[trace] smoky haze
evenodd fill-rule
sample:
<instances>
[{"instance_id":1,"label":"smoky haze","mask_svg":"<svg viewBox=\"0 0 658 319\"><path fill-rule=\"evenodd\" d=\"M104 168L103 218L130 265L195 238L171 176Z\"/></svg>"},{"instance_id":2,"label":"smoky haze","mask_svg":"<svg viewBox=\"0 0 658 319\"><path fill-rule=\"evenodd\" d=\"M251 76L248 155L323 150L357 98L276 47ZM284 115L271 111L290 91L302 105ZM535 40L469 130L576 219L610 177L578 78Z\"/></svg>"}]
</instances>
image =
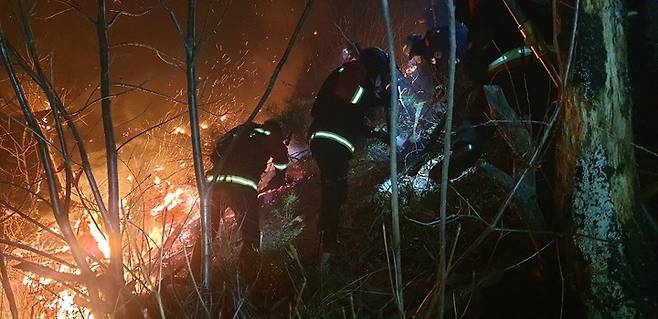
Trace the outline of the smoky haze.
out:
<instances>
[{"instance_id":1,"label":"smoky haze","mask_svg":"<svg viewBox=\"0 0 658 319\"><path fill-rule=\"evenodd\" d=\"M136 134L151 126L186 110L184 55L183 41L168 12L159 1L114 0L109 2L110 17L120 10L131 13L121 16L110 30L112 83L114 124L117 144L132 141L119 153L125 162L121 175L137 174L126 169L129 163L172 151L168 146L176 146L181 164L189 156L185 114L156 132L132 139ZM304 0L283 0L271 1L251 0L241 1L200 2L198 9L198 34L209 34L197 62L199 95L203 110L200 120L213 128L203 132L208 139L230 127L249 113L262 93L274 67L279 60L305 4ZM94 1L78 1L75 9L56 1L26 1L32 6L32 23L40 56L69 111L81 110L78 123L99 176L104 176L104 148L98 88L99 75L98 48L95 28L96 6ZM268 102L272 106L260 119L284 109L289 98L311 99L325 77L339 62L339 55L348 38L365 46L373 45L384 46L384 29L379 0L357 1L338 0L317 2ZM398 38L402 38L407 32L423 30L424 26L416 23L423 15L422 10L430 1L406 0L392 3L399 20ZM11 45L25 53L25 46L18 11L13 0L0 3L0 20ZM187 12L185 1L171 1L171 8L184 30ZM0 92L4 101L12 101L13 93L7 82L0 82ZM2 112L19 116L20 112L16 106L3 103ZM32 107L36 110L48 109L42 99L32 98ZM162 134L182 133L175 140L162 143ZM221 123L223 113L232 120ZM27 92L38 96L36 86ZM177 62L182 68L174 67Z\"/></svg>"}]
</instances>

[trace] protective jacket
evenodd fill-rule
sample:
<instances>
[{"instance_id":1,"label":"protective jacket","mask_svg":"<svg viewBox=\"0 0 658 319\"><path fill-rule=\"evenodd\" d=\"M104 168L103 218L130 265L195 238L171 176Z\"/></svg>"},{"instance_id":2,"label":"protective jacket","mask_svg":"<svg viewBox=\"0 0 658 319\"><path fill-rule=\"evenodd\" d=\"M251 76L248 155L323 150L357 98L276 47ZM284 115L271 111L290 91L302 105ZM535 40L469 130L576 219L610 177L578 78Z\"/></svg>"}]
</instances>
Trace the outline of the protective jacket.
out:
<instances>
[{"instance_id":1,"label":"protective jacket","mask_svg":"<svg viewBox=\"0 0 658 319\"><path fill-rule=\"evenodd\" d=\"M425 61L435 62L439 56L447 61L449 57L450 47L449 26L442 26L444 27L434 28L427 31L424 37L420 38L421 37L414 38L410 50L409 59L413 58L413 56L421 56ZM469 31L465 24L461 23L456 23L456 57L458 61L464 57L467 49Z\"/></svg>"},{"instance_id":2,"label":"protective jacket","mask_svg":"<svg viewBox=\"0 0 658 319\"><path fill-rule=\"evenodd\" d=\"M263 126L255 123L248 123L237 127L228 132L216 142L215 148L211 158L214 168L206 178L210 181L214 179L219 182L238 184L256 189L261 175L266 168L268 162L272 157L273 165L279 172L287 169L288 159L287 148L283 141L283 137L280 131L274 130L269 130ZM219 165L224 156L228 156L223 165L221 172L216 172L215 168ZM237 139L232 150L228 152L229 146L234 139ZM244 133L238 136L241 127L245 129ZM213 174L217 175L216 179Z\"/></svg>"},{"instance_id":3,"label":"protective jacket","mask_svg":"<svg viewBox=\"0 0 658 319\"><path fill-rule=\"evenodd\" d=\"M384 92L377 92L375 85L369 78L368 73L364 65L356 60L344 64L332 72L324 82L317 96L311 112L313 119L309 133L311 141L318 139L330 140L342 145L352 153L354 149L354 139L358 136L370 137L373 129L364 123L368 108L386 105L388 94Z\"/></svg>"},{"instance_id":4,"label":"protective jacket","mask_svg":"<svg viewBox=\"0 0 658 319\"><path fill-rule=\"evenodd\" d=\"M347 179L349 163L355 149L354 142L356 137L360 136L369 137L378 137L379 132L374 131L364 123L368 109L377 106L384 106L390 103L386 91L378 92L377 87L381 88L384 84L372 82L381 80L382 74L369 74L365 65L359 61L353 61L344 64L332 72L325 81L320 90L312 109L313 122L309 131L311 151L320 170L320 175L322 190L321 210L318 222L318 230L321 235L321 251L326 252L334 251L337 247L337 235L340 209L346 198L348 186Z\"/></svg>"}]
</instances>

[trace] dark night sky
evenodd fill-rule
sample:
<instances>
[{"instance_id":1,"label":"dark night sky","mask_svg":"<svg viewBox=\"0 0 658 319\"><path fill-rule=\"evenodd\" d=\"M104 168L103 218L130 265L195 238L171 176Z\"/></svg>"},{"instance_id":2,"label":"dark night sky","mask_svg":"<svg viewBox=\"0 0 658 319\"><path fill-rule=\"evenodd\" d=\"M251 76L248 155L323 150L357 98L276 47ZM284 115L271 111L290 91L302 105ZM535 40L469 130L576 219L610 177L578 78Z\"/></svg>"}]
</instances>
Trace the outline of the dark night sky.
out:
<instances>
[{"instance_id":1,"label":"dark night sky","mask_svg":"<svg viewBox=\"0 0 658 319\"><path fill-rule=\"evenodd\" d=\"M222 24L204 47L199 62L200 87L219 80L213 92L200 90L201 97L213 95L212 101L223 95L232 109L253 107L282 52L304 5L304 0L232 1ZM381 45L384 37L379 1L373 0L358 2L340 0L317 2L270 101L281 104L286 96L297 95L311 97L327 73L337 64L340 46L345 42L338 31L337 24L349 36L365 45L374 44ZM72 11L43 19L68 8L57 1L39 0L35 7L33 25L41 55L51 54L56 86L67 91L70 98L82 97L75 102L82 103L97 84L98 70L97 42L94 26L78 12ZM110 43L136 42L151 46L184 62L183 46L174 26L166 12L156 1L110 0L110 9L117 9L122 5L130 12L143 12L153 7L147 14L137 17L124 16L110 31ZM132 47L121 47L112 50L112 81L139 84L150 89L172 96L185 89L184 72L162 62L148 49ZM131 93L114 101L118 125L123 118L131 118L148 108L144 116L157 116L168 103L144 94ZM23 48L16 9L3 0L0 9L3 25L12 45ZM422 9L430 1L402 0L392 6L400 22L404 21L406 29L422 16ZM94 20L95 14L95 1L77 1L83 4L81 10ZM185 23L186 10L184 1L171 1L178 4L174 9L181 23ZM199 20L203 20L208 10L203 5L208 1L200 1ZM223 4L217 11L225 10Z\"/></svg>"}]
</instances>

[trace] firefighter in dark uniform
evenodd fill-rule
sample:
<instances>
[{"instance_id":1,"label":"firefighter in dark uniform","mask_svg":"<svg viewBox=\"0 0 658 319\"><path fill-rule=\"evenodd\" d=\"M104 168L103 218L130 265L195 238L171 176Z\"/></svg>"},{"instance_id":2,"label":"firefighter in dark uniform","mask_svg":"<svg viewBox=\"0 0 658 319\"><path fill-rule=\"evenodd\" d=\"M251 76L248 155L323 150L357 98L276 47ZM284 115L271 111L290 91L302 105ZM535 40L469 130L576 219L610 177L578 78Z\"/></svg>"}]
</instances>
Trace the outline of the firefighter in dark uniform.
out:
<instances>
[{"instance_id":1,"label":"firefighter in dark uniform","mask_svg":"<svg viewBox=\"0 0 658 319\"><path fill-rule=\"evenodd\" d=\"M288 154L281 127L277 121L269 120L262 124L248 123L234 128L217 141L211 157L213 167L207 174L206 178L211 187L211 195L209 203L209 208L212 214L212 237L216 236L222 215L226 207L230 207L235 213L237 224L240 228L242 239L242 249L240 253L240 258L243 263L245 258L252 260L258 254L260 245L259 219L258 210L258 185L261 175L265 170L270 159L276 171L275 175L265 189L273 189L283 185L288 161ZM201 245L195 245L195 261L200 260L201 250ZM235 140L234 146L231 151L227 152L229 145ZM223 160L223 166L218 173L217 168Z\"/></svg>"},{"instance_id":2,"label":"firefighter in dark uniform","mask_svg":"<svg viewBox=\"0 0 658 319\"><path fill-rule=\"evenodd\" d=\"M417 56L428 63L436 64L440 61L448 61L450 47L449 36L449 26L443 26L441 27L428 30L424 36L417 34L413 34L407 37L405 51L410 60ZM468 28L462 23L458 22L456 25L456 56L458 61L464 57L467 48Z\"/></svg>"},{"instance_id":3,"label":"firefighter in dark uniform","mask_svg":"<svg viewBox=\"0 0 658 319\"><path fill-rule=\"evenodd\" d=\"M414 64L426 63L430 65L433 72L434 83L435 87L435 99L441 99L445 94L444 88L447 84L450 46L449 37L449 30L448 25L429 29L424 36L417 34L413 34L407 37L405 45L403 49L409 60L414 60ZM463 59L466 53L468 37L468 28L462 23L456 23L456 50L457 68L460 69L463 63L460 63Z\"/></svg>"},{"instance_id":4,"label":"firefighter in dark uniform","mask_svg":"<svg viewBox=\"0 0 658 319\"><path fill-rule=\"evenodd\" d=\"M322 257L324 261L337 249L337 232L340 209L347 196L347 178L349 163L355 149L354 142L357 137L372 137L387 141L389 135L382 130L377 130L365 125L365 116L369 108L390 105L389 90L390 75L388 54L380 48L369 48L361 51L357 60L348 62L335 69L324 82L314 103L311 114L313 119L309 132L311 152L320 170L322 190L321 208L318 225Z\"/></svg>"}]
</instances>

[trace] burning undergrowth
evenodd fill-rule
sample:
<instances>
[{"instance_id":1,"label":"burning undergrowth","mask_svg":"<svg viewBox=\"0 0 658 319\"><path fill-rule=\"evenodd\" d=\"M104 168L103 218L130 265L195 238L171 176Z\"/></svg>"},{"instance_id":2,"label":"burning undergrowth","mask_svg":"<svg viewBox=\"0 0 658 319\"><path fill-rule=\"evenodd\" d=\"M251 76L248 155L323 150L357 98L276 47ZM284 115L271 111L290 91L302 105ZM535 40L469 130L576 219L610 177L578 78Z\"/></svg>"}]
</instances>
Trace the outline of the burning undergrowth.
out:
<instances>
[{"instance_id":1,"label":"burning undergrowth","mask_svg":"<svg viewBox=\"0 0 658 319\"><path fill-rule=\"evenodd\" d=\"M198 223L198 201L196 189L191 183L177 183L175 178L161 175L165 171L157 165L148 181L134 182L135 186L122 200L123 258L127 286L135 297L152 296L160 289L161 279L173 276L179 278L179 285L192 288L187 264L197 235ZM9 260L9 268L19 303L26 302L32 303L29 308L23 308L25 316L49 318L86 318L91 314L85 286L80 285L81 275L70 256L70 246L61 239L61 235L56 227L46 226L48 229L34 230L34 236L9 239L16 245L24 245L23 249L13 249L5 253ZM300 195L296 193L295 185L307 178L302 171L297 171L292 167L288 185L273 192L263 193L261 197L266 206L263 211L263 250L276 250L287 246L304 228L303 217L296 215ZM75 203L70 215L78 242L87 255L98 281L109 280L106 276L110 252L105 229L96 214L83 205ZM215 242L218 262L234 259L239 247L239 241L235 215L229 208L222 217L220 236ZM52 222L45 219L40 222L52 226Z\"/></svg>"},{"instance_id":2,"label":"burning undergrowth","mask_svg":"<svg viewBox=\"0 0 658 319\"><path fill-rule=\"evenodd\" d=\"M137 294L151 293L158 288L158 280L171 264L180 262L184 246L189 244L194 232L193 221L197 218L196 189L187 185L175 185L156 176L153 183L142 191L138 199L129 196L124 198L122 216L125 279L131 290ZM62 318L88 317L89 313L86 289L78 284L82 281L81 274L70 256L70 246L62 239L58 229L51 226L48 231L35 231L33 236L12 239L18 243L27 246L31 249L16 249L6 253L10 260L10 277L23 285L15 285L15 292L20 302L31 302L30 308L23 308L25 317ZM108 279L106 275L110 252L105 230L97 215L89 211L83 205L77 204L70 210L70 215L79 245L85 252L99 284ZM45 225L53 224L46 220L42 220Z\"/></svg>"}]
</instances>

